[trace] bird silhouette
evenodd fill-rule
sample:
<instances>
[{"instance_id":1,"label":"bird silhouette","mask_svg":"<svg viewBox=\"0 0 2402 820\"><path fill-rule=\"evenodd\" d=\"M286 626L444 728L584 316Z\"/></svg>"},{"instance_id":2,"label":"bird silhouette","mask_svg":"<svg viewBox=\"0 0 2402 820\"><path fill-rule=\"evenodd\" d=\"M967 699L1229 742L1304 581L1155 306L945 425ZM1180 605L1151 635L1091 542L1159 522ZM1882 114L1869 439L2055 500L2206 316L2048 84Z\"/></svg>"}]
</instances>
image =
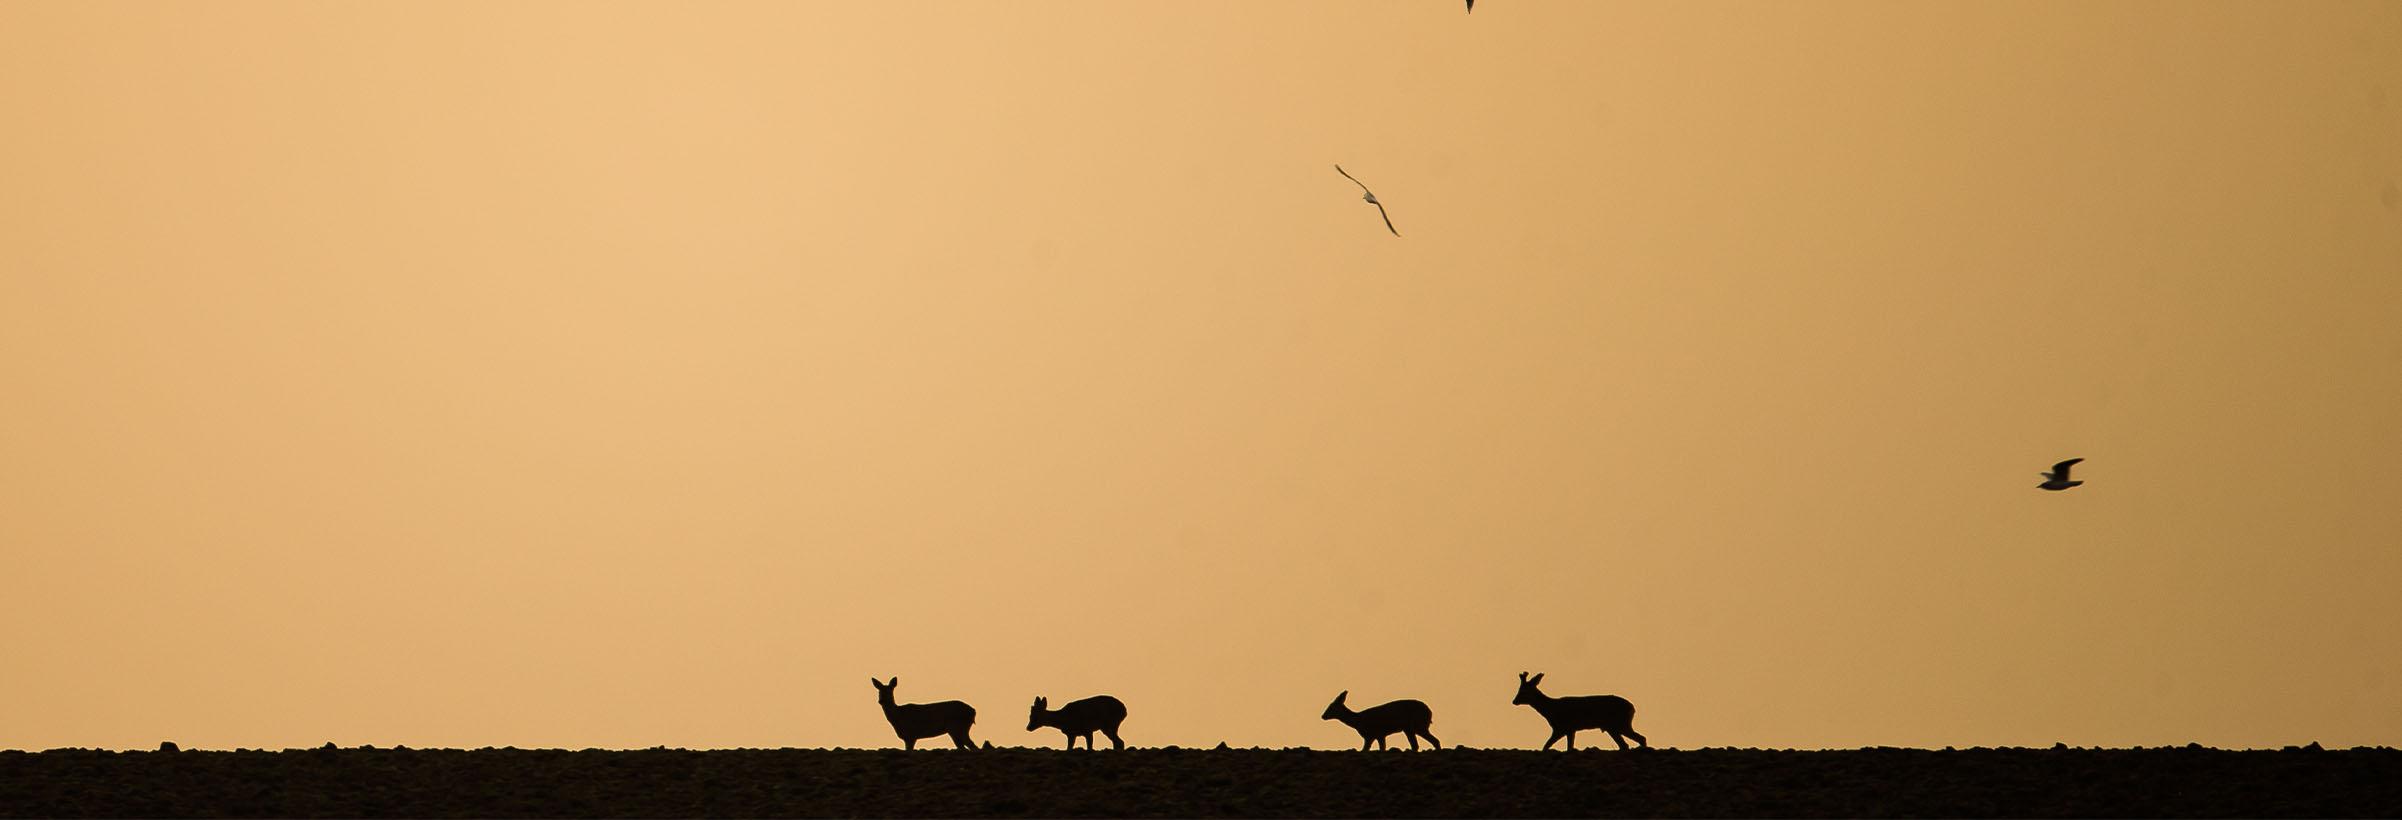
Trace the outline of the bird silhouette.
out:
<instances>
[{"instance_id":1,"label":"bird silhouette","mask_svg":"<svg viewBox=\"0 0 2402 820\"><path fill-rule=\"evenodd\" d=\"M1362 188L1364 201L1377 207L1384 222L1392 234L1397 237L1399 232L1394 228L1384 207L1374 194L1365 185L1342 169L1339 164L1334 165L1340 174Z\"/></svg>"},{"instance_id":2,"label":"bird silhouette","mask_svg":"<svg viewBox=\"0 0 2402 820\"><path fill-rule=\"evenodd\" d=\"M1475 0L1466 0L1466 7L1468 13L1472 13Z\"/></svg>"},{"instance_id":3,"label":"bird silhouette","mask_svg":"<svg viewBox=\"0 0 2402 820\"><path fill-rule=\"evenodd\" d=\"M2036 487L2052 491L2059 491L2080 485L2085 482L2069 479L2070 471L2074 465L2084 460L2083 458L2072 458L2056 463L2051 471L2041 474L2047 479Z\"/></svg>"}]
</instances>

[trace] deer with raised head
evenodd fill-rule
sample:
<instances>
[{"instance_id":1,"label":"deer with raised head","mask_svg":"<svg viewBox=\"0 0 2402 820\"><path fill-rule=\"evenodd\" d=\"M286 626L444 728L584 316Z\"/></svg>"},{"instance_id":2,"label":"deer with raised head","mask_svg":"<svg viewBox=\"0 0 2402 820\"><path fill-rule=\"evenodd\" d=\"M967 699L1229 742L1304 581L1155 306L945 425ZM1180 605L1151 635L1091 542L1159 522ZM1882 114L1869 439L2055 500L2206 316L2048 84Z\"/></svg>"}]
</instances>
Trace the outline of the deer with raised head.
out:
<instances>
[{"instance_id":1,"label":"deer with raised head","mask_svg":"<svg viewBox=\"0 0 2402 820\"><path fill-rule=\"evenodd\" d=\"M1418 751L1418 738L1423 737L1437 749L1441 749L1441 743L1429 730L1432 718L1431 709L1421 701L1410 699L1396 700L1356 712L1346 705L1347 690L1338 695L1322 714L1322 720L1338 720L1358 732L1363 740L1362 751L1387 748L1386 738L1395 733L1405 733L1411 750Z\"/></svg>"},{"instance_id":2,"label":"deer with raised head","mask_svg":"<svg viewBox=\"0 0 2402 820\"><path fill-rule=\"evenodd\" d=\"M1048 698L1037 696L1033 702L1027 727L1030 732L1045 726L1057 727L1066 737L1068 750L1072 750L1077 737L1082 737L1088 750L1095 749L1093 735L1097 730L1113 741L1113 749L1124 749L1125 745L1118 733L1118 728L1128 713L1125 705L1117 698L1105 694L1071 702L1056 710L1048 709Z\"/></svg>"},{"instance_id":3,"label":"deer with raised head","mask_svg":"<svg viewBox=\"0 0 2402 820\"><path fill-rule=\"evenodd\" d=\"M1546 751L1563 738L1567 739L1567 749L1574 751L1574 733L1583 729L1599 729L1608 733L1621 750L1628 749L1625 737L1631 737L1644 748L1649 748L1646 739L1630 727L1635 708L1627 699L1613 695L1579 696L1556 698L1544 694L1538 688L1543 676L1540 672L1530 677L1522 671L1519 688L1511 704L1532 706L1549 724L1553 733L1543 746Z\"/></svg>"},{"instance_id":4,"label":"deer with raised head","mask_svg":"<svg viewBox=\"0 0 2402 820\"><path fill-rule=\"evenodd\" d=\"M897 676L888 682L871 679L878 692L878 701L886 718L906 748L913 750L916 740L947 735L960 750L977 748L968 735L975 719L975 710L969 705L957 700L923 704L896 704L894 694L898 681Z\"/></svg>"}]
</instances>

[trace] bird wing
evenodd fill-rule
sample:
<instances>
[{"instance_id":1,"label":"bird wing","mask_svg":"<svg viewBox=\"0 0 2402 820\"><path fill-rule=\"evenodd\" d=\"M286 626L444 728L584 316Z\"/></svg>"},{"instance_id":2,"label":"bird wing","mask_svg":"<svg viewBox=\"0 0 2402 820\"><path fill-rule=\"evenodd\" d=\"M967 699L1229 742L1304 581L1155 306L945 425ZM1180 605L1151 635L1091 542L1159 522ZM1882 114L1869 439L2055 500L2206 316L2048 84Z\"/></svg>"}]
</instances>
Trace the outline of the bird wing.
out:
<instances>
[{"instance_id":1,"label":"bird wing","mask_svg":"<svg viewBox=\"0 0 2402 820\"><path fill-rule=\"evenodd\" d=\"M1335 166L1339 173L1363 189L1363 192L1372 194L1372 192L1362 183L1342 169L1338 163Z\"/></svg>"},{"instance_id":2,"label":"bird wing","mask_svg":"<svg viewBox=\"0 0 2402 820\"><path fill-rule=\"evenodd\" d=\"M2071 468L2076 464L2084 460L2083 458L2073 458L2056 463L2053 468L2053 471L2061 480L2067 480Z\"/></svg>"},{"instance_id":3,"label":"bird wing","mask_svg":"<svg viewBox=\"0 0 2402 820\"><path fill-rule=\"evenodd\" d=\"M1379 209L1380 215L1383 219L1389 230L1393 235L1398 236L1398 231L1394 228L1384 207L1379 201L1376 205Z\"/></svg>"}]
</instances>

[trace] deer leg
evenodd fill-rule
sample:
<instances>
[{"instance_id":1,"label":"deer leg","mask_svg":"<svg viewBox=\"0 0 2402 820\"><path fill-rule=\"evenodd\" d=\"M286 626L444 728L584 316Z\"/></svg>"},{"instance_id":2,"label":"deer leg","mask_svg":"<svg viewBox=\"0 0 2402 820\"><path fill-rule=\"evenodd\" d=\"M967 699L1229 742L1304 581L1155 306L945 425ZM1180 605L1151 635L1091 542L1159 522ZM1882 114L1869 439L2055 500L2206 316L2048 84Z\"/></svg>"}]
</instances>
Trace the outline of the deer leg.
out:
<instances>
[{"instance_id":1,"label":"deer leg","mask_svg":"<svg viewBox=\"0 0 2402 820\"><path fill-rule=\"evenodd\" d=\"M1416 733L1405 731L1405 738L1411 751L1418 751L1418 742Z\"/></svg>"},{"instance_id":2,"label":"deer leg","mask_svg":"<svg viewBox=\"0 0 2402 820\"><path fill-rule=\"evenodd\" d=\"M905 750L914 750L915 738L909 738L903 737Z\"/></svg>"},{"instance_id":3,"label":"deer leg","mask_svg":"<svg viewBox=\"0 0 2402 820\"><path fill-rule=\"evenodd\" d=\"M1627 743L1618 731L1608 731L1609 736L1616 744L1619 750L1624 751L1627 747Z\"/></svg>"},{"instance_id":4,"label":"deer leg","mask_svg":"<svg viewBox=\"0 0 2402 820\"><path fill-rule=\"evenodd\" d=\"M1113 741L1113 750L1120 750L1124 749L1125 745L1115 729L1114 728L1102 730Z\"/></svg>"},{"instance_id":5,"label":"deer leg","mask_svg":"<svg viewBox=\"0 0 2402 820\"><path fill-rule=\"evenodd\" d=\"M1641 734L1633 731L1630 726L1624 733L1634 738L1640 748L1648 748L1647 739Z\"/></svg>"},{"instance_id":6,"label":"deer leg","mask_svg":"<svg viewBox=\"0 0 2402 820\"><path fill-rule=\"evenodd\" d=\"M1363 742L1361 751L1365 752L1370 750L1376 740L1363 733Z\"/></svg>"},{"instance_id":7,"label":"deer leg","mask_svg":"<svg viewBox=\"0 0 2402 820\"><path fill-rule=\"evenodd\" d=\"M1420 731L1424 736L1432 745L1434 749L1439 750L1442 748L1439 739L1428 731Z\"/></svg>"},{"instance_id":8,"label":"deer leg","mask_svg":"<svg viewBox=\"0 0 2402 820\"><path fill-rule=\"evenodd\" d=\"M1555 730L1543 746L1543 751L1549 751L1562 737L1566 736L1566 733Z\"/></svg>"},{"instance_id":9,"label":"deer leg","mask_svg":"<svg viewBox=\"0 0 2402 820\"><path fill-rule=\"evenodd\" d=\"M974 749L975 747L968 733L963 730L950 735L957 748L964 749Z\"/></svg>"}]
</instances>

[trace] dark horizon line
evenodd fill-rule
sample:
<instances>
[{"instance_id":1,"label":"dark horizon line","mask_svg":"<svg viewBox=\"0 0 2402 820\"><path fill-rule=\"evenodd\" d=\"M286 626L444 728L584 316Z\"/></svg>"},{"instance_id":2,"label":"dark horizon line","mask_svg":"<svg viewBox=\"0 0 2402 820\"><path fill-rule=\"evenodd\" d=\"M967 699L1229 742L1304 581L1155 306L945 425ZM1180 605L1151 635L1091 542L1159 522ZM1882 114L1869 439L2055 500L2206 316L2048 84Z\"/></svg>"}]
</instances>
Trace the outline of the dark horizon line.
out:
<instances>
[{"instance_id":1,"label":"dark horizon line","mask_svg":"<svg viewBox=\"0 0 2402 820\"><path fill-rule=\"evenodd\" d=\"M92 746L67 746L42 749L0 748L0 754L96 753L119 754L389 752L568 752L634 753L651 752L707 753L716 752L937 752L1036 751L1072 753L1048 744L997 746L974 749L933 748L911 751L895 746L680 747L676 746L622 747L481 746L471 747L377 745L339 746L331 743L313 747L245 747L223 748L190 747L117 749ZM1715 746L1692 747L1660 746L1637 750L1588 747L1564 753L1646 754L1651 753L1740 752L1793 754L1863 752L1907 752L2076 751L2099 752L2153 751L2278 752L2311 751L2396 751L2402 748L2385 745L2360 745L2330 748L2312 741L2299 745L2244 747L2217 747L2191 742L2179 745L2141 746L2074 746L2063 743L2047 746L1962 746L1928 747L1883 745L1824 748ZM1225 752L1322 752L1332 754L1362 754L1345 745L1323 748L1304 746L1186 746L1175 744L1144 746L1130 744L1122 751ZM1555 753L1538 748L1450 745L1438 751ZM1073 754L1108 754L1081 749Z\"/></svg>"}]
</instances>

